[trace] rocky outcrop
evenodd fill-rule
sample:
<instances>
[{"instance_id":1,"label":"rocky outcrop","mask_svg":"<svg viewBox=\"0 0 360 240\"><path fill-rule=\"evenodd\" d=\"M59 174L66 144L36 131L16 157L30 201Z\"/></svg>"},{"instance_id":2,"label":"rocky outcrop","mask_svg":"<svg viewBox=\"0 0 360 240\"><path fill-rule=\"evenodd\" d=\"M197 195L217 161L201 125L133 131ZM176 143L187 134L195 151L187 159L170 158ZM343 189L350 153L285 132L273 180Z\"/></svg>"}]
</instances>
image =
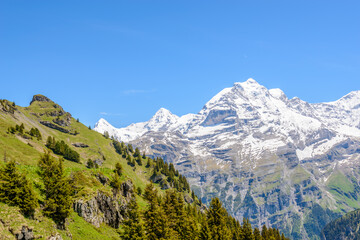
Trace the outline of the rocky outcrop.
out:
<instances>
[{"instance_id":1,"label":"rocky outcrop","mask_svg":"<svg viewBox=\"0 0 360 240\"><path fill-rule=\"evenodd\" d=\"M22 226L22 228L20 232L16 233L15 234L16 239L19 240L31 240L35 239L34 236L33 229L28 227L29 226Z\"/></svg>"},{"instance_id":2,"label":"rocky outcrop","mask_svg":"<svg viewBox=\"0 0 360 240\"><path fill-rule=\"evenodd\" d=\"M33 102L37 101L42 102L52 102L50 99L45 96L44 96L40 94L36 94L38 95L34 95L31 102L30 101L30 106Z\"/></svg>"},{"instance_id":3,"label":"rocky outcrop","mask_svg":"<svg viewBox=\"0 0 360 240\"><path fill-rule=\"evenodd\" d=\"M73 206L75 212L80 216L90 223L96 227L100 227L101 224L104 223L114 228L118 228L120 224L124 219L126 215L127 209L127 205L130 200L133 196L133 183L129 180L123 183L122 183L120 191L118 194L113 194L113 196L110 196L103 192L99 191L96 196L91 199L86 201L82 200L76 201Z\"/></svg>"},{"instance_id":4,"label":"rocky outcrop","mask_svg":"<svg viewBox=\"0 0 360 240\"><path fill-rule=\"evenodd\" d=\"M64 116L60 117L58 117L52 120L55 123L62 127L67 127L71 125L71 114L67 113Z\"/></svg>"},{"instance_id":5,"label":"rocky outcrop","mask_svg":"<svg viewBox=\"0 0 360 240\"><path fill-rule=\"evenodd\" d=\"M82 143L72 143L73 146L79 148L88 148L89 146L89 145Z\"/></svg>"},{"instance_id":6,"label":"rocky outcrop","mask_svg":"<svg viewBox=\"0 0 360 240\"><path fill-rule=\"evenodd\" d=\"M55 124L48 121L40 121L41 124L48 127L59 131L65 133L70 133L70 131Z\"/></svg>"}]
</instances>

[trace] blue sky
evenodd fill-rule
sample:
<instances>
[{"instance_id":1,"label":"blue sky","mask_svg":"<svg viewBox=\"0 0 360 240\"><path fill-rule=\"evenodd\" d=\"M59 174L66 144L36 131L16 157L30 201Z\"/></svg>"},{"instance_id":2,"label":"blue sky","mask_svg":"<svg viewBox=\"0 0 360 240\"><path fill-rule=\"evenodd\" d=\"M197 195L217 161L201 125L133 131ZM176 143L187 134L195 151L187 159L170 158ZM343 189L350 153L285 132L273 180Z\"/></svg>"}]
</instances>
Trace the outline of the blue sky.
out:
<instances>
[{"instance_id":1,"label":"blue sky","mask_svg":"<svg viewBox=\"0 0 360 240\"><path fill-rule=\"evenodd\" d=\"M333 101L353 90L360 90L360 1L212 1L208 0L188 1L140 1L95 1L91 0L77 1L33 1L3 0L0 4L0 97L15 101L18 105L27 106L34 94L44 94L61 105L86 125L93 125L101 116L117 127L125 126L133 122L146 121L162 106L179 115L198 112L209 99L224 88L252 77L267 88L281 88L290 98L296 96L310 102Z\"/></svg>"}]
</instances>

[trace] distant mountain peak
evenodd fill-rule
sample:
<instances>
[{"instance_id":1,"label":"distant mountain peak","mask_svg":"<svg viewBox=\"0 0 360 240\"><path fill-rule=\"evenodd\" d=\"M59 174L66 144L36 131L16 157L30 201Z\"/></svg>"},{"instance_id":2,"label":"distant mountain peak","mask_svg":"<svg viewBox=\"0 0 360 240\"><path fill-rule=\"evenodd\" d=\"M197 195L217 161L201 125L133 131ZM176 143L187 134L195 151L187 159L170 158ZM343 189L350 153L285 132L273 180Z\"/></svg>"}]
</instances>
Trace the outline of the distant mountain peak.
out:
<instances>
[{"instance_id":1,"label":"distant mountain peak","mask_svg":"<svg viewBox=\"0 0 360 240\"><path fill-rule=\"evenodd\" d=\"M176 122L179 118L177 115L173 114L168 110L164 108L160 108L151 119L147 122L146 127L150 130L154 130L154 127L157 131L165 126Z\"/></svg>"}]
</instances>

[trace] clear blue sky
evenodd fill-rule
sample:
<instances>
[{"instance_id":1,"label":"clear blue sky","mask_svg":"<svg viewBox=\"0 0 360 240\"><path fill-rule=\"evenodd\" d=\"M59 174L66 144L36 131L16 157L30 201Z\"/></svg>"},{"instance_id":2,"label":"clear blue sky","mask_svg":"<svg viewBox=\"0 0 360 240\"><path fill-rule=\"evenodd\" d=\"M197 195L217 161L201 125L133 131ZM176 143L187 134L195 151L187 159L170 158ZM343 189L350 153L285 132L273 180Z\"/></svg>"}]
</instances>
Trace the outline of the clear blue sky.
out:
<instances>
[{"instance_id":1,"label":"clear blue sky","mask_svg":"<svg viewBox=\"0 0 360 240\"><path fill-rule=\"evenodd\" d=\"M309 102L333 101L353 90L360 90L360 1L315 1L311 0L297 1L218 1L200 0L182 1L156 0L103 1L83 0L33 1L1 0L0 5L0 97L15 101L18 105L27 106L34 94L44 94L61 105L86 125L93 125L101 116L117 127L125 126L133 122L146 121L162 106L179 115L198 112L209 99L224 88L251 77L268 88L281 88L290 97L297 96Z\"/></svg>"}]
</instances>

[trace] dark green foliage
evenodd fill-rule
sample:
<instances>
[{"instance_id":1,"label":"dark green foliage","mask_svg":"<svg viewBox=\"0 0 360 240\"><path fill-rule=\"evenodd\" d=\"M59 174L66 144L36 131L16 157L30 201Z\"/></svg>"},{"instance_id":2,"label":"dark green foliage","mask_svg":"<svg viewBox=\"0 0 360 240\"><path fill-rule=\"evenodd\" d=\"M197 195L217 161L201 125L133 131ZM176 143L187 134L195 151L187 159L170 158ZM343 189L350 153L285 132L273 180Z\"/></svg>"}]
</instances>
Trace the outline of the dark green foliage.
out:
<instances>
[{"instance_id":1,"label":"dark green foliage","mask_svg":"<svg viewBox=\"0 0 360 240\"><path fill-rule=\"evenodd\" d=\"M51 157L49 152L45 152L41 157L38 164L39 168L39 173L44 183L45 201L44 213L51 218L57 223L59 228L64 228L65 219L70 215L72 203L72 197L73 189L70 183L70 180L64 176L62 161L64 160L56 160L52 157Z\"/></svg>"},{"instance_id":2,"label":"dark green foliage","mask_svg":"<svg viewBox=\"0 0 360 240\"><path fill-rule=\"evenodd\" d=\"M71 149L63 140L59 141L56 141L54 137L49 136L47 140L46 147L47 147L52 150L55 154L62 155L65 159L76 162L80 162L80 157L79 153L74 150Z\"/></svg>"},{"instance_id":3,"label":"dark green foliage","mask_svg":"<svg viewBox=\"0 0 360 240\"><path fill-rule=\"evenodd\" d=\"M132 155L135 157L137 157L141 156L140 151L136 146L135 151L136 152Z\"/></svg>"},{"instance_id":4,"label":"dark green foliage","mask_svg":"<svg viewBox=\"0 0 360 240\"><path fill-rule=\"evenodd\" d=\"M90 159L89 158L86 165L88 169L89 168L91 168L89 169L94 168L94 162Z\"/></svg>"},{"instance_id":5,"label":"dark green foliage","mask_svg":"<svg viewBox=\"0 0 360 240\"><path fill-rule=\"evenodd\" d=\"M201 228L199 236L199 240L212 240L212 237L211 230L210 230L208 225L207 222L204 222L201 227Z\"/></svg>"},{"instance_id":6,"label":"dark green foliage","mask_svg":"<svg viewBox=\"0 0 360 240\"><path fill-rule=\"evenodd\" d=\"M334 239L343 240L351 240L360 239L360 209L350 212L326 225L321 234L322 238L322 239L331 240L336 240Z\"/></svg>"},{"instance_id":7,"label":"dark green foliage","mask_svg":"<svg viewBox=\"0 0 360 240\"><path fill-rule=\"evenodd\" d=\"M40 131L36 128L31 128L29 132L29 135L37 138L38 141L43 139L42 138Z\"/></svg>"},{"instance_id":8,"label":"dark green foliage","mask_svg":"<svg viewBox=\"0 0 360 240\"><path fill-rule=\"evenodd\" d=\"M141 155L136 157L136 162L137 162L139 166L140 166L144 165L142 163L142 159Z\"/></svg>"},{"instance_id":9,"label":"dark green foliage","mask_svg":"<svg viewBox=\"0 0 360 240\"><path fill-rule=\"evenodd\" d=\"M111 179L110 186L112 187L115 194L116 196L120 191L121 187L121 183L122 183L118 174L115 173L113 176L112 181Z\"/></svg>"},{"instance_id":10,"label":"dark green foliage","mask_svg":"<svg viewBox=\"0 0 360 240\"><path fill-rule=\"evenodd\" d=\"M13 206L18 206L24 215L32 217L36 208L38 204L37 198L33 190L32 184L28 181L24 174L19 173L17 169L14 161L11 161L5 165L4 168L0 169L0 201Z\"/></svg>"},{"instance_id":11,"label":"dark green foliage","mask_svg":"<svg viewBox=\"0 0 360 240\"><path fill-rule=\"evenodd\" d=\"M245 219L244 217L243 222L242 228L243 232L243 239L246 240L254 240L253 230L252 229L251 224L248 219Z\"/></svg>"},{"instance_id":12,"label":"dark green foliage","mask_svg":"<svg viewBox=\"0 0 360 240\"><path fill-rule=\"evenodd\" d=\"M122 171L123 169L121 164L120 163L116 163L114 173L115 173L119 176L123 175L122 174Z\"/></svg>"},{"instance_id":13,"label":"dark green foliage","mask_svg":"<svg viewBox=\"0 0 360 240\"><path fill-rule=\"evenodd\" d=\"M314 236L320 236L322 230L325 226L329 222L339 216L335 214L330 210L328 209L324 210L319 204L315 203L311 209L311 210L307 217L306 216L304 227L307 233L310 238Z\"/></svg>"},{"instance_id":14,"label":"dark green foliage","mask_svg":"<svg viewBox=\"0 0 360 240\"><path fill-rule=\"evenodd\" d=\"M168 220L169 227L172 233L172 236L176 236L178 240L179 239L185 240L186 239L196 239L198 233L198 229L194 223L194 219L185 211L185 204L182 195L178 193L174 190L167 190L166 194L162 203L162 207Z\"/></svg>"},{"instance_id":15,"label":"dark green foliage","mask_svg":"<svg viewBox=\"0 0 360 240\"><path fill-rule=\"evenodd\" d=\"M90 169L95 168L95 169L99 168L99 165L94 161L90 159L88 159L88 161L86 163L86 167Z\"/></svg>"},{"instance_id":16,"label":"dark green foliage","mask_svg":"<svg viewBox=\"0 0 360 240\"><path fill-rule=\"evenodd\" d=\"M255 228L253 232L254 238L254 240L262 240L261 234L258 228Z\"/></svg>"},{"instance_id":17,"label":"dark green foliage","mask_svg":"<svg viewBox=\"0 0 360 240\"><path fill-rule=\"evenodd\" d=\"M130 153L133 153L134 152L133 147L131 144L128 144L128 149Z\"/></svg>"},{"instance_id":18,"label":"dark green foliage","mask_svg":"<svg viewBox=\"0 0 360 240\"><path fill-rule=\"evenodd\" d=\"M141 240L145 238L145 234L143 226L141 222L140 216L137 203L135 198L132 198L128 206L127 211L127 215L128 219L123 222L123 231L120 235L121 239L128 240Z\"/></svg>"},{"instance_id":19,"label":"dark green foliage","mask_svg":"<svg viewBox=\"0 0 360 240\"><path fill-rule=\"evenodd\" d=\"M103 135L107 140L109 138L109 134L106 130Z\"/></svg>"},{"instance_id":20,"label":"dark green foliage","mask_svg":"<svg viewBox=\"0 0 360 240\"><path fill-rule=\"evenodd\" d=\"M137 193L140 197L142 193L142 190L139 186L137 189Z\"/></svg>"},{"instance_id":21,"label":"dark green foliage","mask_svg":"<svg viewBox=\"0 0 360 240\"><path fill-rule=\"evenodd\" d=\"M209 209L207 213L207 223L211 232L212 239L217 240L230 240L231 238L231 233L229 229L226 224L228 224L226 222L228 217L228 213L226 211L222 206L222 204L218 198L213 198L210 203L210 205Z\"/></svg>"},{"instance_id":22,"label":"dark green foliage","mask_svg":"<svg viewBox=\"0 0 360 240\"><path fill-rule=\"evenodd\" d=\"M148 207L144 213L144 219L145 225L144 223L146 234L146 239L151 240L155 240L160 239L164 240L167 239L171 239L171 230L168 223L166 216L163 210L159 205L158 199L157 192L152 184L146 186L144 193L144 197L148 202Z\"/></svg>"}]
</instances>

